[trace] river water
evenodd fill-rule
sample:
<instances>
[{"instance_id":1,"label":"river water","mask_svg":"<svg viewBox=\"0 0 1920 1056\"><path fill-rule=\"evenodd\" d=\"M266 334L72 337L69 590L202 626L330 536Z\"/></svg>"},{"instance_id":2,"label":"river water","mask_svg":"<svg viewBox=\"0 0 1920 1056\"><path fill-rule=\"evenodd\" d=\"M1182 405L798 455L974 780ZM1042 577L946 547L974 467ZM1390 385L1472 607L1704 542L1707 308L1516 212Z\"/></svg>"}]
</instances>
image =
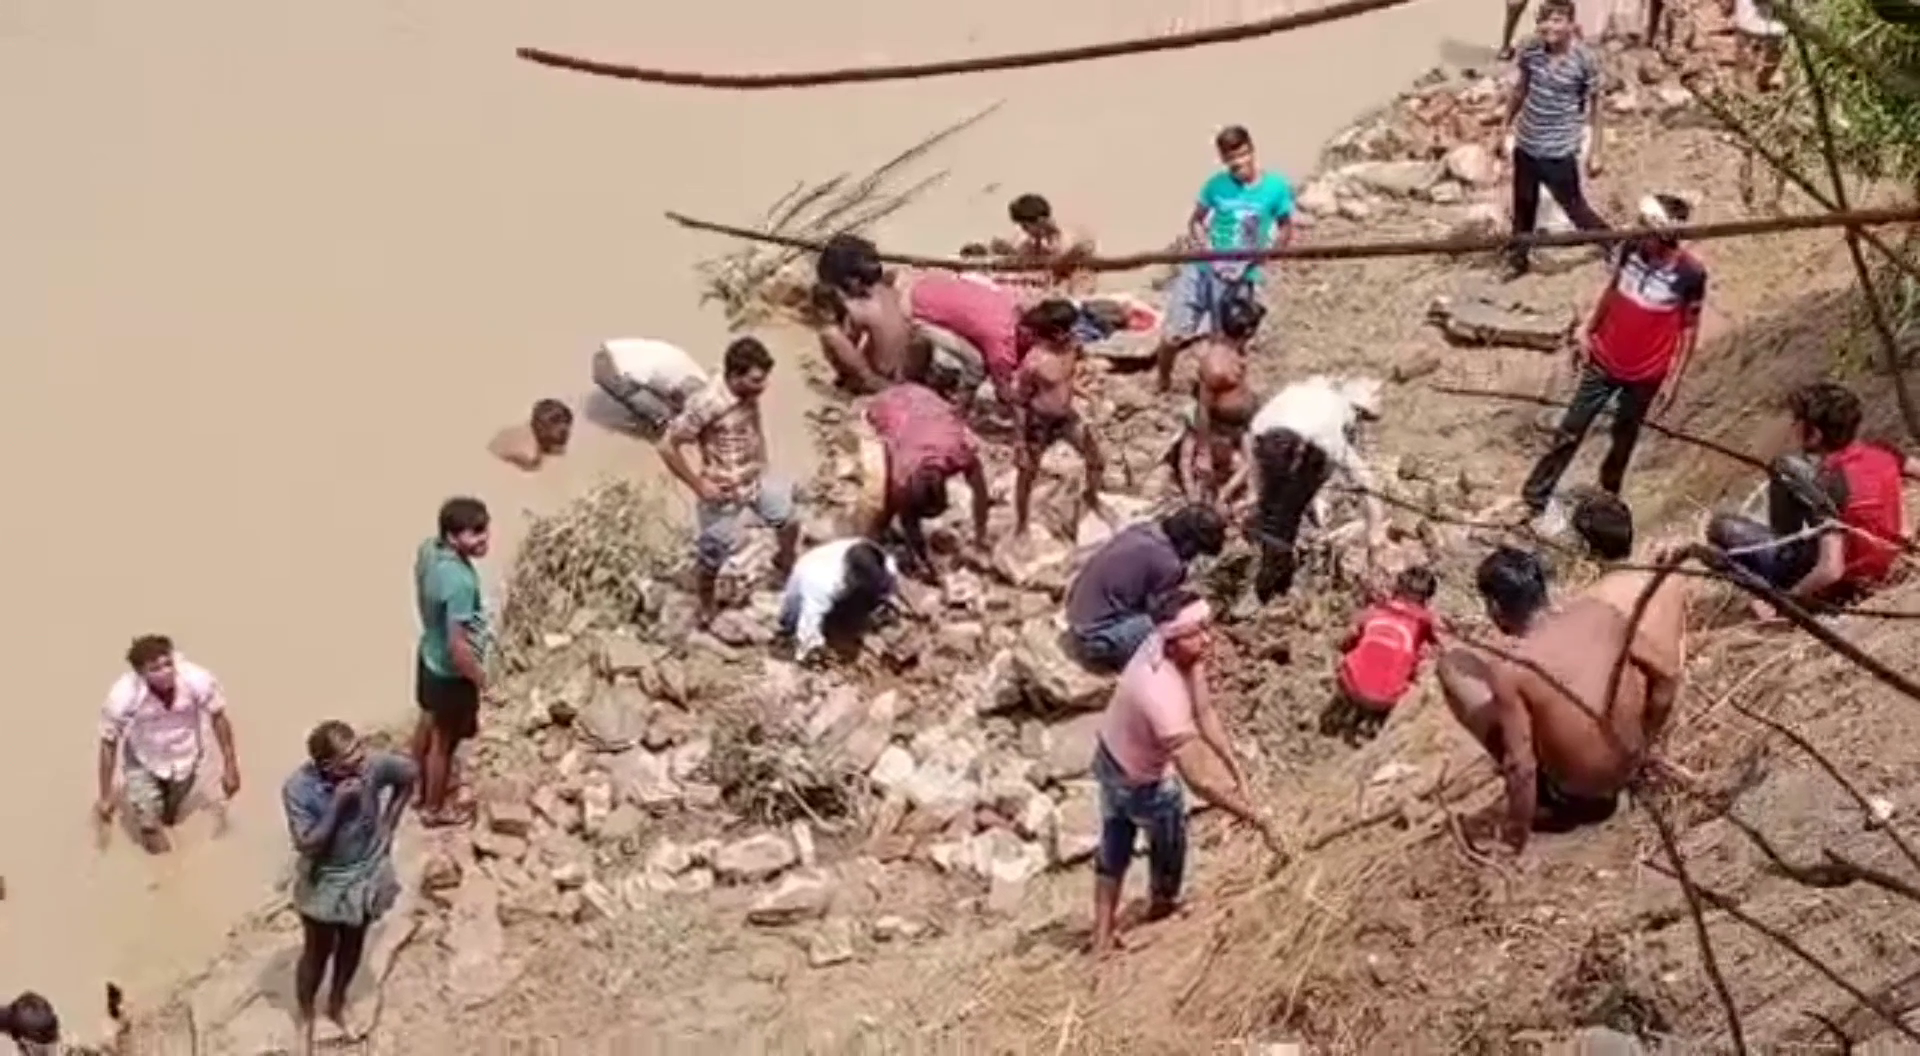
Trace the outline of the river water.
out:
<instances>
[{"instance_id":1,"label":"river water","mask_svg":"<svg viewBox=\"0 0 1920 1056\"><path fill-rule=\"evenodd\" d=\"M663 336L712 361L726 338L718 314L700 307L692 264L727 247L663 221L664 208L748 223L798 181L866 167L996 100L1004 107L924 162L950 177L877 232L887 244L938 253L997 231L1013 194L1039 190L1119 251L1159 247L1180 230L1222 124L1249 124L1268 164L1304 176L1325 138L1447 54L1492 35L1499 5L1436 0L1263 42L1017 73L771 94L703 93L598 80L521 64L511 50L528 44L609 59L718 70L846 65L1049 47L1265 16L1274 3L1120 0L905 5L867 0L716 0L669 6L610 0L349 0L328 4L264 0L12 0L0 5L0 321L9 501L0 532L10 760L1 768L0 994L39 988L77 1020L91 1017L103 978L148 996L217 951L227 927L265 898L287 852L276 792L318 719L384 724L409 714L412 641L410 555L449 493L487 497L509 544L525 509L552 503L600 472L655 473L658 460L632 440L586 427L565 467L531 480L486 461L483 443L540 395L582 396L592 346L606 335ZM224 831L196 816L169 857L149 860L121 837L100 848L89 823L98 705L132 636L158 630L223 678L247 781ZM800 438L799 346L787 341L770 404L777 439ZM785 442L776 454L793 468L805 445Z\"/></svg>"}]
</instances>

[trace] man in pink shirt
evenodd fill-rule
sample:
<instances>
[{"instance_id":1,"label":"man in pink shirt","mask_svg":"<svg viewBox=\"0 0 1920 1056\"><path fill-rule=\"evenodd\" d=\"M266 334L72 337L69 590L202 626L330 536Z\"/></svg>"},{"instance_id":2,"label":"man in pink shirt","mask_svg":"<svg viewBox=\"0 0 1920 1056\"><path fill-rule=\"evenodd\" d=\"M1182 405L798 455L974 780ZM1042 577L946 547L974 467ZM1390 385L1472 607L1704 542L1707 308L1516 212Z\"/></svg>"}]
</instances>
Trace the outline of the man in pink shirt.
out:
<instances>
[{"instance_id":1,"label":"man in pink shirt","mask_svg":"<svg viewBox=\"0 0 1920 1056\"><path fill-rule=\"evenodd\" d=\"M1149 845L1150 890L1149 921L1166 918L1177 906L1187 850L1187 816L1181 778L1205 800L1259 830L1270 850L1284 856L1277 830L1248 802L1246 777L1210 700L1206 668L1210 650L1211 608L1203 601L1193 600L1157 628L1137 650L1126 667L1105 712L1092 765L1099 786L1102 826L1096 861L1093 950L1100 955L1120 947L1115 920L1125 874L1130 865L1137 829L1145 828ZM1224 764L1232 780L1231 787L1217 781L1213 758Z\"/></svg>"},{"instance_id":2,"label":"man in pink shirt","mask_svg":"<svg viewBox=\"0 0 1920 1056\"><path fill-rule=\"evenodd\" d=\"M997 284L983 282L950 272L931 271L915 275L907 291L908 308L915 321L947 330L973 345L980 353L986 373L1002 403L1010 403L1010 386L1024 351L1018 321L1021 305L1015 293Z\"/></svg>"},{"instance_id":3,"label":"man in pink shirt","mask_svg":"<svg viewBox=\"0 0 1920 1056\"><path fill-rule=\"evenodd\" d=\"M124 797L143 846L151 853L165 853L171 846L164 830L175 824L195 781L203 758L202 727L210 724L222 756L222 791L229 799L239 791L241 781L234 738L220 684L209 671L180 657L167 636L149 635L135 639L125 656L131 670L112 685L102 711L98 760L98 796L95 811L102 824L111 820L117 805L113 795L116 771L124 775Z\"/></svg>"}]
</instances>

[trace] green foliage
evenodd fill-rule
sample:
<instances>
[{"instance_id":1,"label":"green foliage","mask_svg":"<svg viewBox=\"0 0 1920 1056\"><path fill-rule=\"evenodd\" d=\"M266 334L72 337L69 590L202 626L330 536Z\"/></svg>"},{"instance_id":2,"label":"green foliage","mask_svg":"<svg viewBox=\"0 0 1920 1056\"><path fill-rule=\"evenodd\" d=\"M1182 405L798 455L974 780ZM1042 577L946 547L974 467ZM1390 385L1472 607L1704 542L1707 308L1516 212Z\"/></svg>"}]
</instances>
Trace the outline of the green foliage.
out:
<instances>
[{"instance_id":1,"label":"green foliage","mask_svg":"<svg viewBox=\"0 0 1920 1056\"><path fill-rule=\"evenodd\" d=\"M1913 82L1920 81L1920 26L1893 23L1880 18L1871 0L1826 0L1818 4L1799 4L1794 9L1828 38L1827 47L1817 38L1809 41L1815 66L1831 104L1836 139L1844 165L1864 177L1893 180L1908 188L1920 188L1920 93ZM1788 43L1783 68L1788 74L1787 104L1800 114L1811 114L1808 87L1792 43ZM1807 162L1819 163L1818 133L1809 119L1793 120L1797 152ZM1820 172L1816 164L1804 171Z\"/></svg>"}]
</instances>

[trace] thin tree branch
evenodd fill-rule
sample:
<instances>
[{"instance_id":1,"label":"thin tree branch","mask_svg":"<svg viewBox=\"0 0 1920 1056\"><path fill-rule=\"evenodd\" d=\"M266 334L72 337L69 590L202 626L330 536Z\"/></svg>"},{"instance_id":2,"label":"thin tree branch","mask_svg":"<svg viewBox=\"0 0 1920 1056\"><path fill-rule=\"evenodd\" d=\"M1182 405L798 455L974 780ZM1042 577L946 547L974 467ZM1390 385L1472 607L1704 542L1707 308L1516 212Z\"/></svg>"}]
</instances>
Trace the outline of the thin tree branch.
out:
<instances>
[{"instance_id":1,"label":"thin tree branch","mask_svg":"<svg viewBox=\"0 0 1920 1056\"><path fill-rule=\"evenodd\" d=\"M1920 223L1920 206L1910 206L1861 210L1847 213L1758 218L1658 229L1645 228L1596 231L1543 231L1495 236L1334 244L1300 244L1264 249L1182 252L1163 251L1080 260L1075 266L1086 271L1125 271L1165 265L1199 263L1252 263L1277 260L1346 260L1393 257L1482 253L1516 248L1607 244L1652 236L1699 241L1814 229ZM894 265L960 271L1010 272L1032 270L1031 262L991 257L945 257L881 252L877 259ZM825 241L778 234L701 219L670 211L665 218L689 229L816 253L824 249Z\"/></svg>"},{"instance_id":2,"label":"thin tree branch","mask_svg":"<svg viewBox=\"0 0 1920 1056\"><path fill-rule=\"evenodd\" d=\"M826 70L764 73L719 74L640 67L581 58L531 47L517 48L515 56L528 62L584 74L640 82L715 89L754 90L919 79L967 73L1040 67L1167 51L1260 38L1402 6L1412 0L1347 0L1327 6L1247 23L1186 32L1041 51L963 59Z\"/></svg>"},{"instance_id":3,"label":"thin tree branch","mask_svg":"<svg viewBox=\"0 0 1920 1056\"><path fill-rule=\"evenodd\" d=\"M1731 1043L1736 1056L1745 1056L1748 1051L1741 1014L1718 962L1717 954L1708 929L1702 904L1708 893L1693 882L1669 821L1649 796L1635 795L1632 800L1640 806L1653 823L1672 876L1679 882L1688 908L1704 969L1720 1003L1727 1023Z\"/></svg>"}]
</instances>

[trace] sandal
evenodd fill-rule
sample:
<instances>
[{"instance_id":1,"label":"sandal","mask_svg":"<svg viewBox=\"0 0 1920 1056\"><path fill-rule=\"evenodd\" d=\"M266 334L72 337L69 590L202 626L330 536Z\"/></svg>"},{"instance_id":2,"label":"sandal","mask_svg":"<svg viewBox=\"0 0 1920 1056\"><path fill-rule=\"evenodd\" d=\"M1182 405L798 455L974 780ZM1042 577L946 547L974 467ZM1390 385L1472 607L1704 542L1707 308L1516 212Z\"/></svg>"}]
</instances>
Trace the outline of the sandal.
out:
<instances>
[{"instance_id":1,"label":"sandal","mask_svg":"<svg viewBox=\"0 0 1920 1056\"><path fill-rule=\"evenodd\" d=\"M473 823L475 811L471 804L452 804L435 811L422 810L420 816L420 824L426 828L436 828L462 826Z\"/></svg>"}]
</instances>

